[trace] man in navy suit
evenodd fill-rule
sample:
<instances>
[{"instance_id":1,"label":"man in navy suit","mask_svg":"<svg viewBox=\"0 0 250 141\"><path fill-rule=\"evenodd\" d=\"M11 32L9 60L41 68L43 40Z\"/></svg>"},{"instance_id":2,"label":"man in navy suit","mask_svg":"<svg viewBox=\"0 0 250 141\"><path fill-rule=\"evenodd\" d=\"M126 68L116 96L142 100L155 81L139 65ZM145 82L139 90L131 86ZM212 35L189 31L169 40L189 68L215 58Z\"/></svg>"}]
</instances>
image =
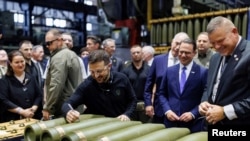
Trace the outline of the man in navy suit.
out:
<instances>
[{"instance_id":1,"label":"man in navy suit","mask_svg":"<svg viewBox=\"0 0 250 141\"><path fill-rule=\"evenodd\" d=\"M163 77L159 92L159 99L165 115L164 122L165 126L169 128L170 127L185 127L189 128L191 132L196 132L202 130L202 122L197 120L200 116L198 109L205 85L206 85L207 73L207 69L195 63L193 59L196 53L196 42L190 39L186 39L181 42L178 55L180 63L171 67L167 68ZM181 73L185 73L183 77ZM184 81L181 80L182 78L185 79ZM183 68L185 68L183 72Z\"/></svg>"},{"instance_id":2,"label":"man in navy suit","mask_svg":"<svg viewBox=\"0 0 250 141\"><path fill-rule=\"evenodd\" d=\"M121 72L123 69L124 63L122 59L116 56L115 57L116 45L115 40L111 38L109 38L105 39L102 43L103 49L109 54L111 63L112 64L111 68L111 71L116 71Z\"/></svg>"},{"instance_id":3,"label":"man in navy suit","mask_svg":"<svg viewBox=\"0 0 250 141\"><path fill-rule=\"evenodd\" d=\"M171 43L171 49L168 53L160 55L155 56L155 57L149 71L146 82L145 86L144 97L146 116L147 115L153 118L152 121L154 123L163 123L164 116L163 111L159 103L158 96L159 88L161 83L162 77L166 69L171 66L178 63L178 49L181 41L187 38L189 38L187 34L185 32L181 32L176 34Z\"/></svg>"},{"instance_id":4,"label":"man in navy suit","mask_svg":"<svg viewBox=\"0 0 250 141\"><path fill-rule=\"evenodd\" d=\"M206 121L211 124L222 125L250 125L250 70L250 45L249 41L245 40L240 36L236 27L230 20L224 17L219 16L212 19L209 23L207 27L207 31L209 36L210 41L216 50L218 52L211 58L208 73L208 78L207 87L204 92L202 102L199 107L199 112L206 117Z\"/></svg>"},{"instance_id":5,"label":"man in navy suit","mask_svg":"<svg viewBox=\"0 0 250 141\"><path fill-rule=\"evenodd\" d=\"M86 44L86 48L87 48L89 52L91 52L95 50L101 49L101 39L98 37L93 35L89 35L88 37L87 35ZM83 61L87 75L88 77L90 74L88 66L88 57L84 57L86 58L83 58Z\"/></svg>"}]
</instances>

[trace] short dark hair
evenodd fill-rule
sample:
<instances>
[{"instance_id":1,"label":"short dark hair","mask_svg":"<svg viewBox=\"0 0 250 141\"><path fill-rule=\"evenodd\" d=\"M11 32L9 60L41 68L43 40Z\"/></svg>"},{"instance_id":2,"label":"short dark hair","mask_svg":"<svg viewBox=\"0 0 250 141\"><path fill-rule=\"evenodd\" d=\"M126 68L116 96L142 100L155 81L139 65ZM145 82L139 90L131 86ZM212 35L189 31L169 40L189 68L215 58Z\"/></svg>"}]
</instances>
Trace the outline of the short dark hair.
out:
<instances>
[{"instance_id":1,"label":"short dark hair","mask_svg":"<svg viewBox=\"0 0 250 141\"><path fill-rule=\"evenodd\" d=\"M8 53L8 57L9 61L7 66L7 70L6 75L9 76L13 76L14 74L12 67L11 68L10 63L14 60L12 59L16 56L23 56L24 57L22 52L18 50L12 50L12 51ZM25 67L25 71L26 69L28 67Z\"/></svg>"},{"instance_id":2,"label":"short dark hair","mask_svg":"<svg viewBox=\"0 0 250 141\"><path fill-rule=\"evenodd\" d=\"M99 62L104 61L105 66L106 65L110 63L110 57L108 53L106 51L102 50L95 50L91 52L90 51L89 58L89 64L93 64Z\"/></svg>"},{"instance_id":3,"label":"short dark hair","mask_svg":"<svg viewBox=\"0 0 250 141\"><path fill-rule=\"evenodd\" d=\"M94 43L99 43L97 44L101 45L101 39L98 37L93 35L89 35L88 37L87 35L87 39L91 39Z\"/></svg>"},{"instance_id":4,"label":"short dark hair","mask_svg":"<svg viewBox=\"0 0 250 141\"><path fill-rule=\"evenodd\" d=\"M190 44L193 45L193 50L195 51L197 48L196 42L193 40L189 38L187 38L183 40L182 39L181 44L184 43Z\"/></svg>"},{"instance_id":5,"label":"short dark hair","mask_svg":"<svg viewBox=\"0 0 250 141\"><path fill-rule=\"evenodd\" d=\"M87 47L84 47L80 49L80 54L85 51L89 52Z\"/></svg>"},{"instance_id":6,"label":"short dark hair","mask_svg":"<svg viewBox=\"0 0 250 141\"><path fill-rule=\"evenodd\" d=\"M20 49L22 45L25 44L31 44L33 46L32 42L28 40L23 40L19 43L19 47Z\"/></svg>"}]
</instances>

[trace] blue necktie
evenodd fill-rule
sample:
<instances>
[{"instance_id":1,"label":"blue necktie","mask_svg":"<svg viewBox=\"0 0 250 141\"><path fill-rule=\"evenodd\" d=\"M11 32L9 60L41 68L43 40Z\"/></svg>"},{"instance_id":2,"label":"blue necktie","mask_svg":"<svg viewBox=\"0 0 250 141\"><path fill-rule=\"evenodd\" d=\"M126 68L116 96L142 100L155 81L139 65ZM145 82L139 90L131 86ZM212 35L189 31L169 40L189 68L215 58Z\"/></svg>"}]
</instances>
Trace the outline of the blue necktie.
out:
<instances>
[{"instance_id":1,"label":"blue necktie","mask_svg":"<svg viewBox=\"0 0 250 141\"><path fill-rule=\"evenodd\" d=\"M185 65L182 69L180 83L180 91L182 94L186 81L186 71L185 73L186 69Z\"/></svg>"}]
</instances>

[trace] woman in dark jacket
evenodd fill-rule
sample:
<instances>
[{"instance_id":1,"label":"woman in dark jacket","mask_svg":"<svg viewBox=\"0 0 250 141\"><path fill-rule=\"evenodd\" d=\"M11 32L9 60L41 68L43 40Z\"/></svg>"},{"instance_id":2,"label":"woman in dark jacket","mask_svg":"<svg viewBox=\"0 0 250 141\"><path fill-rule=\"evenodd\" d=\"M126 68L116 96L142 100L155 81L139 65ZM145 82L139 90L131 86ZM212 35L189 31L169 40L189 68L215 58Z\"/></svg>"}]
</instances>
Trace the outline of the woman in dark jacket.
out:
<instances>
[{"instance_id":1,"label":"woman in dark jacket","mask_svg":"<svg viewBox=\"0 0 250 141\"><path fill-rule=\"evenodd\" d=\"M41 91L34 77L26 72L25 71L25 60L23 54L19 51L16 50L12 51L8 54L9 60L7 71L6 75L0 79L0 92L1 112L3 113L0 118L0 122L6 122L12 120L18 120L22 118L30 118L41 119L42 115L41 111L42 107L42 99L43 99Z\"/></svg>"}]
</instances>

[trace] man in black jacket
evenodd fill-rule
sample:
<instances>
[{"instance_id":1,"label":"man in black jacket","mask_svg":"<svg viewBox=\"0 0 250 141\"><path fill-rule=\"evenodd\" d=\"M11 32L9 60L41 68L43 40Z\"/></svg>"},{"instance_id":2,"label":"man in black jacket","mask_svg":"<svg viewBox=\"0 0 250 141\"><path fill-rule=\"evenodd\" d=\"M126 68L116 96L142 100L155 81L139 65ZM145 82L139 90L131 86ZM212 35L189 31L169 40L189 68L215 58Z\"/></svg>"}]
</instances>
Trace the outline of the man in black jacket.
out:
<instances>
[{"instance_id":1,"label":"man in black jacket","mask_svg":"<svg viewBox=\"0 0 250 141\"><path fill-rule=\"evenodd\" d=\"M65 117L68 122L73 122L79 118L80 113L76 111L71 109L71 104L74 109L79 105L84 104L87 108L85 112L87 114L94 114L103 115L109 117L116 117L123 121L129 120L136 106L136 98L135 93L128 79L124 74L117 72L110 71L111 67L110 58L107 52L103 50L95 50L90 53L89 58L89 70L91 75L85 81L80 84L72 96L63 104L62 109Z\"/></svg>"}]
</instances>

